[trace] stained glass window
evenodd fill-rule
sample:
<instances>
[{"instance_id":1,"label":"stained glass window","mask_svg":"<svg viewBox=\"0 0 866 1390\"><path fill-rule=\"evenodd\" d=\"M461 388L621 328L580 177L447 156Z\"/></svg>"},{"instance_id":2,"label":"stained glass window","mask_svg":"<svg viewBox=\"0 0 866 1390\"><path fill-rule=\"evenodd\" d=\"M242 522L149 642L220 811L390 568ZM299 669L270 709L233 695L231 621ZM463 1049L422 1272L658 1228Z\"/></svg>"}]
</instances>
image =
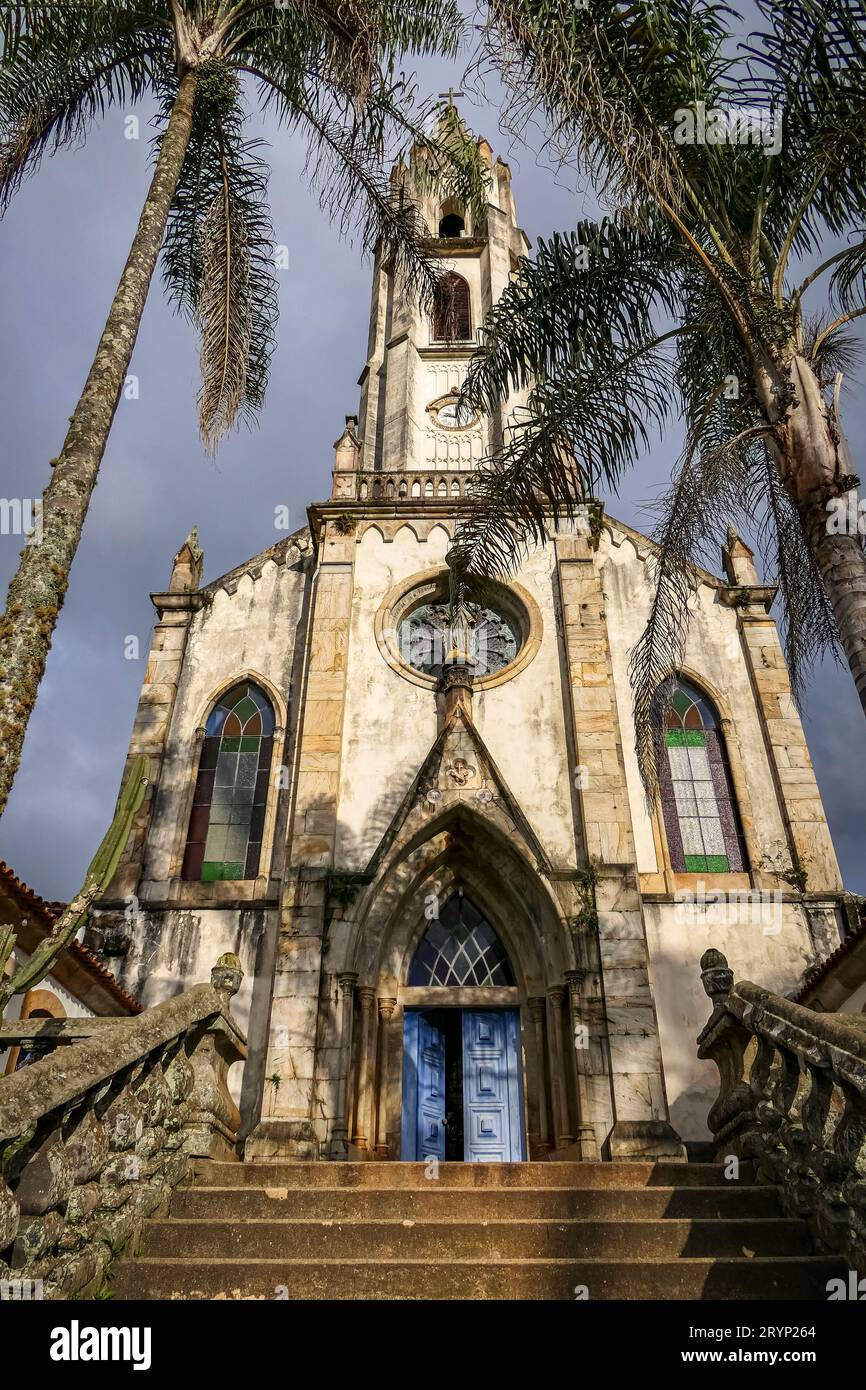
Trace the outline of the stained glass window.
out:
<instances>
[{"instance_id":1,"label":"stained glass window","mask_svg":"<svg viewBox=\"0 0 866 1390\"><path fill-rule=\"evenodd\" d=\"M512 986L515 982L509 959L500 939L493 928L468 898L458 892L448 901L437 920L433 920L415 952L409 971L408 982L409 986Z\"/></svg>"},{"instance_id":2,"label":"stained glass window","mask_svg":"<svg viewBox=\"0 0 866 1390\"><path fill-rule=\"evenodd\" d=\"M415 607L401 622L398 631L398 641L402 657L409 665L436 678L440 677L447 656L450 631L450 608L447 600L438 600ZM476 664L473 669L476 676L493 674L511 663L523 644L516 623L490 606L467 605L473 616L469 637L470 652Z\"/></svg>"},{"instance_id":3,"label":"stained glass window","mask_svg":"<svg viewBox=\"0 0 866 1390\"><path fill-rule=\"evenodd\" d=\"M236 685L221 698L207 720L182 873L184 879L202 881L251 879L257 877L267 799L274 730L274 716L270 702L256 685L247 681Z\"/></svg>"},{"instance_id":4,"label":"stained glass window","mask_svg":"<svg viewBox=\"0 0 866 1390\"><path fill-rule=\"evenodd\" d=\"M688 682L679 679L667 709L665 736L667 758L662 760L660 775L663 811L672 867L675 872L744 872L747 866L743 835L733 790L727 753L714 706L704 694Z\"/></svg>"},{"instance_id":5,"label":"stained glass window","mask_svg":"<svg viewBox=\"0 0 866 1390\"><path fill-rule=\"evenodd\" d=\"M435 341L464 341L472 338L469 284L462 277L454 273L447 273L440 278L436 286L433 310L433 335Z\"/></svg>"}]
</instances>

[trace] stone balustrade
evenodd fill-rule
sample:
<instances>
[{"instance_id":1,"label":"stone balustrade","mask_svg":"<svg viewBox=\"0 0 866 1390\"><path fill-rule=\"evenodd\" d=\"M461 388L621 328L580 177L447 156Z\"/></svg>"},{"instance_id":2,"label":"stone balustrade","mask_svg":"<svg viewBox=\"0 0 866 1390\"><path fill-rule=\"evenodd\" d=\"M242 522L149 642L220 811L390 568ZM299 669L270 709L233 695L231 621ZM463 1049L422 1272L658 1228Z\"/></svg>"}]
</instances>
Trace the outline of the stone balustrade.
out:
<instances>
[{"instance_id":1,"label":"stone balustrade","mask_svg":"<svg viewBox=\"0 0 866 1390\"><path fill-rule=\"evenodd\" d=\"M243 977L236 956L221 956L208 984L199 985L132 1018L0 1022L0 1047L35 1043L52 1051L0 1081L0 1283L4 1296L21 1297L20 1289L51 1299L92 1296L104 1280L114 1257L137 1238L143 1221L167 1203L172 1189L189 1175L192 1159L236 1159L235 1140L240 1118L227 1086L229 1067L246 1057L246 1044L228 1009Z\"/></svg>"},{"instance_id":2,"label":"stone balustrade","mask_svg":"<svg viewBox=\"0 0 866 1390\"><path fill-rule=\"evenodd\" d=\"M736 983L724 955L711 949L701 959L703 985L715 1008L698 1041L698 1055L717 1064L721 1091L707 1118L720 1159L732 1155L755 1162L757 1181L779 1185L786 1214L807 1219L819 1249L841 1256L860 1275L866 1275L866 1014L821 1014L746 981Z\"/></svg>"},{"instance_id":3,"label":"stone balustrade","mask_svg":"<svg viewBox=\"0 0 866 1390\"><path fill-rule=\"evenodd\" d=\"M359 500L380 501L399 501L436 500L440 501L455 500L464 497L469 482L473 476L473 470L430 470L422 472L396 473L359 473L357 480L357 496Z\"/></svg>"}]
</instances>

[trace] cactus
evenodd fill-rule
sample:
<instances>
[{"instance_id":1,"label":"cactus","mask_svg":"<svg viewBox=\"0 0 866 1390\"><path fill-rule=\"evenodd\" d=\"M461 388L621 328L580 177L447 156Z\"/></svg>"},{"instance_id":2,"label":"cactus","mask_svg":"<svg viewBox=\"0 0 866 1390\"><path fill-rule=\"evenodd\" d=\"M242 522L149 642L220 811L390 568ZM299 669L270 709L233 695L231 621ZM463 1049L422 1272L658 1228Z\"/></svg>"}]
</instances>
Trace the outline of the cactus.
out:
<instances>
[{"instance_id":1,"label":"cactus","mask_svg":"<svg viewBox=\"0 0 866 1390\"><path fill-rule=\"evenodd\" d=\"M147 757L139 756L131 765L120 792L113 820L89 867L82 887L57 920L50 935L40 942L28 959L8 977L0 977L0 1022L10 998L31 988L44 978L60 953L76 935L84 923L91 904L109 884L116 870L136 813L143 801L148 781L149 763ZM0 973L14 946L15 936L11 927L0 925Z\"/></svg>"}]
</instances>

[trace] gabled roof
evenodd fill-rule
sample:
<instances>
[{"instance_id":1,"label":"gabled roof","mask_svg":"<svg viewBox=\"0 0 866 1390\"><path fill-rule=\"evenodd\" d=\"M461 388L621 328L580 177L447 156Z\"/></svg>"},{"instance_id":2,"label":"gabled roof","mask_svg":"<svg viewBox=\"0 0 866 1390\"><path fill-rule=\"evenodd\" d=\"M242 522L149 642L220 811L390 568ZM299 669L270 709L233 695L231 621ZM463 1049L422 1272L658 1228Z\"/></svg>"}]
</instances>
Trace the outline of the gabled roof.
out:
<instances>
[{"instance_id":1,"label":"gabled roof","mask_svg":"<svg viewBox=\"0 0 866 1390\"><path fill-rule=\"evenodd\" d=\"M822 962L806 972L802 986L791 998L795 1002L833 1011L866 980L866 901L860 907L859 924L847 934L842 944Z\"/></svg>"},{"instance_id":2,"label":"gabled roof","mask_svg":"<svg viewBox=\"0 0 866 1390\"><path fill-rule=\"evenodd\" d=\"M233 593L240 579L247 575L255 579L259 577L265 564L270 561L277 564L286 563L293 563L302 556L310 552L310 528L305 526L217 578L202 586L201 593L212 594L221 588ZM291 553L294 548L295 554Z\"/></svg>"},{"instance_id":3,"label":"gabled roof","mask_svg":"<svg viewBox=\"0 0 866 1390\"><path fill-rule=\"evenodd\" d=\"M142 1011L142 1004L122 987L115 977L90 950L74 939L53 963L49 973L65 989L98 1016L121 1014L136 1014ZM50 933L65 904L46 901L15 875L5 861L0 861L0 924L13 926L18 944L28 955Z\"/></svg>"},{"instance_id":4,"label":"gabled roof","mask_svg":"<svg viewBox=\"0 0 866 1390\"><path fill-rule=\"evenodd\" d=\"M483 817L507 836L516 836L523 842L524 852L543 874L551 870L547 854L503 777L468 713L460 704L451 713L427 754L367 867L366 873L372 878L376 875L395 841L409 839L425 830L431 809L437 812L463 807L474 798L484 807Z\"/></svg>"}]
</instances>

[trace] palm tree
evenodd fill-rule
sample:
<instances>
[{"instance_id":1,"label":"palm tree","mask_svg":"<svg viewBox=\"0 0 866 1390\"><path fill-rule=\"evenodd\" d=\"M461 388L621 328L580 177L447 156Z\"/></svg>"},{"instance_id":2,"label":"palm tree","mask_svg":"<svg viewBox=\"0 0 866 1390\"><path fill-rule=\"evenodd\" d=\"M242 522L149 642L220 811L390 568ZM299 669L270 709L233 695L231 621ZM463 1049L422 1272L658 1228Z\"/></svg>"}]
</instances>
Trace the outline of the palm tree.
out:
<instances>
[{"instance_id":1,"label":"palm tree","mask_svg":"<svg viewBox=\"0 0 866 1390\"><path fill-rule=\"evenodd\" d=\"M558 157L590 174L610 215L539 243L534 262L525 260L489 317L463 392L467 404L491 410L514 391L525 391L504 442L476 479L473 504L451 561L470 580L511 569L528 541L542 542L561 517L572 520L601 483L612 488L657 432L677 416L685 422L686 446L656 513L657 584L647 626L632 655L631 670L641 766L647 788L655 786L655 731L671 674L682 659L692 582L690 562L713 552L731 520L760 535L766 567L779 577L788 660L798 691L809 657L841 644L866 709L866 553L850 505L857 485L839 418L842 369L857 353L848 324L866 311L866 15L861 0L757 0L766 29L737 44L729 8L704 0L516 0L489 0L487 46L506 83L512 129L540 117ZM824 300L806 308L823 284Z\"/></svg>"},{"instance_id":2,"label":"palm tree","mask_svg":"<svg viewBox=\"0 0 866 1390\"><path fill-rule=\"evenodd\" d=\"M346 230L355 225L365 250L379 243L409 287L432 301L437 275L423 253L424 228L413 204L393 196L386 174L393 144L411 139L427 147L426 178L478 207L484 174L475 148L447 113L435 137L429 135L431 107L417 104L413 83L395 69L401 52L456 54L464 28L456 0L50 0L7 0L0 14L0 212L44 154L80 141L104 110L155 95L160 105L155 167L137 230L84 386L43 498L40 533L28 537L0 625L0 815L5 808L51 640L161 249L167 294L200 330L202 382L198 403L202 439L211 451L237 419L251 419L261 405L267 381L276 312L274 249L267 200L267 169L245 132L244 84L255 86L260 107L272 107L283 126L306 135L310 149L308 172L324 209Z\"/></svg>"}]
</instances>

